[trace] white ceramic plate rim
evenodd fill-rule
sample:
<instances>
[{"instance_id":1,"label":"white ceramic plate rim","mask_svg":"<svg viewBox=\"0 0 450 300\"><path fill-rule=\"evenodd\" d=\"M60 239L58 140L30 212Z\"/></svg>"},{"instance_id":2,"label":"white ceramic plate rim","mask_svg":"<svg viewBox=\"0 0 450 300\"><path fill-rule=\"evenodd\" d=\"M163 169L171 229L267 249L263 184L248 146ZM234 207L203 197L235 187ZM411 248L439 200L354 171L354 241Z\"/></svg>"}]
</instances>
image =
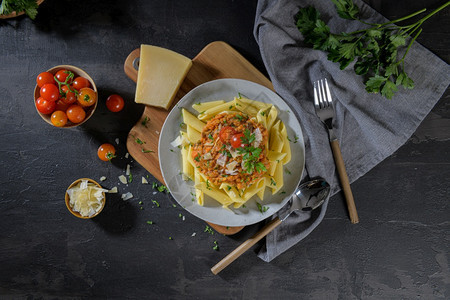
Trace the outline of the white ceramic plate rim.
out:
<instances>
[{"instance_id":1,"label":"white ceramic plate rim","mask_svg":"<svg viewBox=\"0 0 450 300\"><path fill-rule=\"evenodd\" d=\"M214 224L233 227L250 225L261 221L271 216L280 210L289 200L300 182L305 164L305 154L304 141L300 124L294 114L284 100L270 89L256 83L240 79L220 79L211 81L198 86L185 95L175 106L168 115L161 130L158 148L160 168L166 185L174 199L185 209L192 214L203 220ZM191 108L194 103L218 100L231 101L240 94L248 98L267 103L273 103L279 111L278 118L283 121L287 129L288 136L291 140L292 159L283 169L284 185L277 194L272 195L271 190L267 188L262 202L255 196L246 203L244 208L229 210L224 208L216 201L205 195L205 206L198 205L193 195L194 190L192 181L184 181L181 175L181 158L180 149L173 147L170 143L176 139L180 132L180 124L182 123L181 108L186 109L195 115L199 114ZM269 209L262 213L257 206L256 201Z\"/></svg>"}]
</instances>

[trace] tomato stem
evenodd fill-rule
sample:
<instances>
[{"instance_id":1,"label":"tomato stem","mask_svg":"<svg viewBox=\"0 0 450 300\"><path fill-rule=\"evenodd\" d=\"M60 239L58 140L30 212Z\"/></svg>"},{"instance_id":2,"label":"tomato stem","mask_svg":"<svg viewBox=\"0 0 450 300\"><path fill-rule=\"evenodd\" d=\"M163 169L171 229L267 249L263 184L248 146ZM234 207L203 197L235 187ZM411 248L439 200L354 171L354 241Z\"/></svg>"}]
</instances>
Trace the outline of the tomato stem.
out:
<instances>
[{"instance_id":1,"label":"tomato stem","mask_svg":"<svg viewBox=\"0 0 450 300\"><path fill-rule=\"evenodd\" d=\"M69 91L74 93L77 97L79 93L76 89L71 88L71 87L69 83L74 77L74 73L70 71L67 70L65 73L69 74L66 78L64 82L59 81L56 77L57 76L54 76L54 80L57 82L60 94L60 95L65 96L66 94L67 93L62 90L62 85L68 86L67 87Z\"/></svg>"}]
</instances>

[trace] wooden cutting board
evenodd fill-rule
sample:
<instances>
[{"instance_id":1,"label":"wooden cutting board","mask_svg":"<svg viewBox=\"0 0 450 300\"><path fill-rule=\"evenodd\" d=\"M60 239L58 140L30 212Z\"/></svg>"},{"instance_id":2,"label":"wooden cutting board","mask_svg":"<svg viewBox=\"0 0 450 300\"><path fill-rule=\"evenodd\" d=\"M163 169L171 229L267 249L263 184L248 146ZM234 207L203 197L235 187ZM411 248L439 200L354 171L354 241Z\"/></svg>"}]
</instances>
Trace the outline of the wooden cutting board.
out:
<instances>
[{"instance_id":1,"label":"wooden cutting board","mask_svg":"<svg viewBox=\"0 0 450 300\"><path fill-rule=\"evenodd\" d=\"M200 52L196 57L192 59L193 64L178 92L175 98L171 108L187 93L194 88L199 85L212 80L224 78L234 78L248 80L262 85L273 90L273 86L269 79L265 76L240 54L227 43L220 41L216 41L209 44L204 48ZM150 106L146 106L140 119L130 131L127 140L127 145L128 151L134 159L152 174L156 179L165 184L159 167L158 148L159 134L169 111L164 109ZM138 48L131 52L127 58L124 65L124 70L127 76L136 83L138 72L136 67L136 60L140 55L140 49ZM226 227L208 223L212 227L220 233L228 235L239 232L243 227ZM144 152L150 150L155 152Z\"/></svg>"}]
</instances>

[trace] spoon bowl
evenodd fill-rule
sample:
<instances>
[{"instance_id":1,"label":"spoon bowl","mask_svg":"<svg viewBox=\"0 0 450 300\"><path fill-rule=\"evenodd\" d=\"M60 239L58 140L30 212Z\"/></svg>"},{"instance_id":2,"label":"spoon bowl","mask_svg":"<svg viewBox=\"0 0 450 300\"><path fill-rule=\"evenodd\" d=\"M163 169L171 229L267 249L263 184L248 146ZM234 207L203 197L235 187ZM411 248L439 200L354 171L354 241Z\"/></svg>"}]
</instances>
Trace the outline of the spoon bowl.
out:
<instances>
[{"instance_id":1,"label":"spoon bowl","mask_svg":"<svg viewBox=\"0 0 450 300\"><path fill-rule=\"evenodd\" d=\"M301 211L310 211L315 209L322 205L325 200L328 196L330 192L330 185L324 179L318 178L302 184L298 187L294 195L298 198L302 206Z\"/></svg>"}]
</instances>

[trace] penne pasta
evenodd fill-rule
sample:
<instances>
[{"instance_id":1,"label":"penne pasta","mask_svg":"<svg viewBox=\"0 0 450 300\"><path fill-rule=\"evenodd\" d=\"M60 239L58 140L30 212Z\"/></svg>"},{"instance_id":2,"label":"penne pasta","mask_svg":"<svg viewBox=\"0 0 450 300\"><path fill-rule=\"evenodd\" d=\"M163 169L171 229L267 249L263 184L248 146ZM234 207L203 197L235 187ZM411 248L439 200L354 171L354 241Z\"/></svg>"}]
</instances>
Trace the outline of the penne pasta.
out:
<instances>
[{"instance_id":1,"label":"penne pasta","mask_svg":"<svg viewBox=\"0 0 450 300\"><path fill-rule=\"evenodd\" d=\"M233 203L232 202L232 201L225 192L222 191L211 185L206 182L201 182L197 184L195 184L195 188L196 188L200 189L203 193L211 197L217 201L223 205L221 206L227 206Z\"/></svg>"},{"instance_id":2,"label":"penne pasta","mask_svg":"<svg viewBox=\"0 0 450 300\"><path fill-rule=\"evenodd\" d=\"M199 114L198 117L199 120L208 120L220 113L224 112L225 111L232 111L236 109L236 108L233 102L228 102L221 104L210 108Z\"/></svg>"},{"instance_id":3,"label":"penne pasta","mask_svg":"<svg viewBox=\"0 0 450 300\"><path fill-rule=\"evenodd\" d=\"M195 193L197 201L198 204L202 206L204 205L204 194L202 190L197 188L195 188ZM194 181L197 183L203 182L203 180L198 170L195 170L194 173Z\"/></svg>"},{"instance_id":4,"label":"penne pasta","mask_svg":"<svg viewBox=\"0 0 450 300\"><path fill-rule=\"evenodd\" d=\"M269 111L268 113L266 125L268 127L266 127L268 131L271 131L272 126L275 124L277 117L278 113L276 108L274 107L276 106L272 106Z\"/></svg>"},{"instance_id":5,"label":"penne pasta","mask_svg":"<svg viewBox=\"0 0 450 300\"><path fill-rule=\"evenodd\" d=\"M287 164L291 159L291 153L290 146L285 125L281 122L280 121L279 129L282 141L283 141L283 146L281 152L285 153L286 154L282 161L283 161L283 164Z\"/></svg>"},{"instance_id":6,"label":"penne pasta","mask_svg":"<svg viewBox=\"0 0 450 300\"><path fill-rule=\"evenodd\" d=\"M187 139L192 143L197 143L201 138L201 132L198 131L190 125L187 125L187 129L186 134L187 132Z\"/></svg>"},{"instance_id":7,"label":"penne pasta","mask_svg":"<svg viewBox=\"0 0 450 300\"><path fill-rule=\"evenodd\" d=\"M235 98L234 101L235 108L240 111L251 116L256 116L259 110L258 108L252 105L250 101L246 102L247 101L242 101L246 98Z\"/></svg>"},{"instance_id":8,"label":"penne pasta","mask_svg":"<svg viewBox=\"0 0 450 300\"><path fill-rule=\"evenodd\" d=\"M196 130L200 132L202 131L204 126L205 126L205 123L200 120L193 115L189 112L183 108L182 111L183 118L183 122L187 125L191 126L192 127Z\"/></svg>"},{"instance_id":9,"label":"penne pasta","mask_svg":"<svg viewBox=\"0 0 450 300\"><path fill-rule=\"evenodd\" d=\"M278 162L280 163L276 163L276 166L275 171L272 177L270 182L270 186L272 190L272 194L274 194L278 192L283 186L284 185L283 180L283 166L282 162Z\"/></svg>"},{"instance_id":10,"label":"penne pasta","mask_svg":"<svg viewBox=\"0 0 450 300\"><path fill-rule=\"evenodd\" d=\"M242 104L250 105L254 107L259 110L264 110L269 108L273 106L272 104L262 102L250 99L243 97L235 97L235 100L237 100Z\"/></svg>"},{"instance_id":11,"label":"penne pasta","mask_svg":"<svg viewBox=\"0 0 450 300\"><path fill-rule=\"evenodd\" d=\"M182 171L185 178L184 177L185 180L189 179L190 180L194 180L194 169L193 164L190 163L188 159L188 154L189 150L183 147L181 148L182 162Z\"/></svg>"},{"instance_id":12,"label":"penne pasta","mask_svg":"<svg viewBox=\"0 0 450 300\"><path fill-rule=\"evenodd\" d=\"M223 100L217 100L215 101L205 102L193 104L192 107L195 110L199 113L201 113L207 110L218 105L225 103L225 101Z\"/></svg>"}]
</instances>

